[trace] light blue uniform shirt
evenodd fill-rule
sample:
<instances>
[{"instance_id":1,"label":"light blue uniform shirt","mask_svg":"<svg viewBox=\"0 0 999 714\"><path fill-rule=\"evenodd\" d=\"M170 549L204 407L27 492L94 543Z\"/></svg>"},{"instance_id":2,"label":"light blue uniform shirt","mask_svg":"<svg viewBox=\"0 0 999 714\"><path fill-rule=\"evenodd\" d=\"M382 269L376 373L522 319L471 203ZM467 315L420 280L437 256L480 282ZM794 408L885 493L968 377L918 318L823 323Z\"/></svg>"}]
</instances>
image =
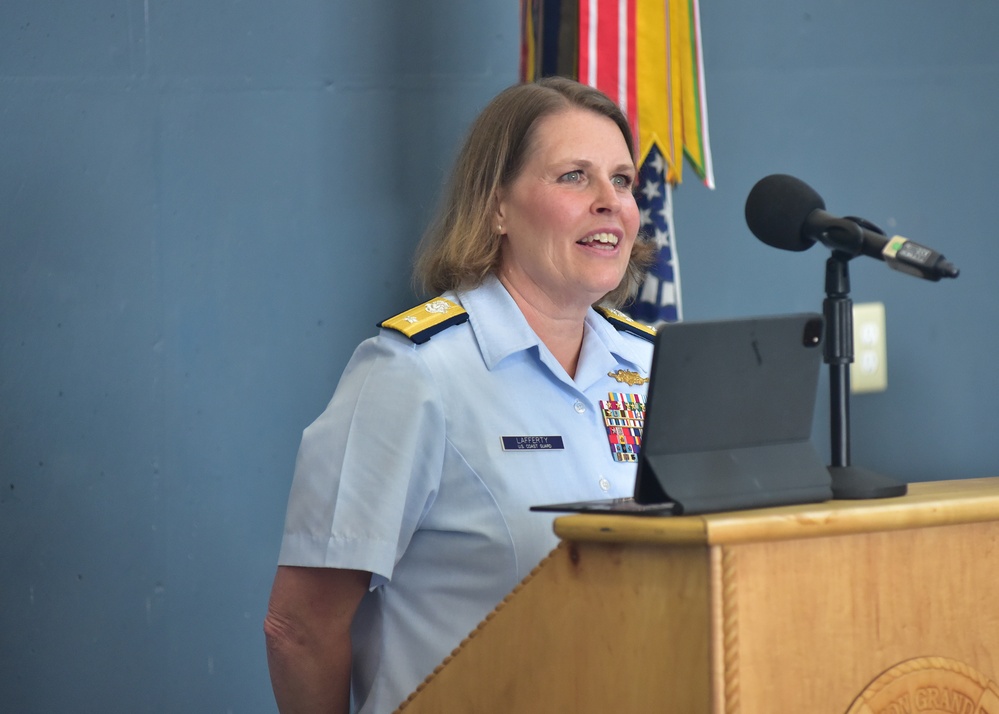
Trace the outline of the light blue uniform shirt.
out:
<instances>
[{"instance_id":1,"label":"light blue uniform shirt","mask_svg":"<svg viewBox=\"0 0 999 714\"><path fill-rule=\"evenodd\" d=\"M503 285L492 276L481 287L449 297L470 313L468 322L447 328L419 346L398 332L386 329L357 347L325 412L305 430L297 461L280 556L281 565L360 569L374 574L354 623L353 698L362 714L391 713L483 619L556 545L551 515L528 511L531 505L633 495L635 464L614 461L599 403L615 391L645 395L647 387L622 384L607 374L622 369L648 376L653 343L618 330L591 308L586 318L584 338L575 378L571 379L530 327ZM502 437L561 436L564 449L503 450Z\"/></svg>"}]
</instances>

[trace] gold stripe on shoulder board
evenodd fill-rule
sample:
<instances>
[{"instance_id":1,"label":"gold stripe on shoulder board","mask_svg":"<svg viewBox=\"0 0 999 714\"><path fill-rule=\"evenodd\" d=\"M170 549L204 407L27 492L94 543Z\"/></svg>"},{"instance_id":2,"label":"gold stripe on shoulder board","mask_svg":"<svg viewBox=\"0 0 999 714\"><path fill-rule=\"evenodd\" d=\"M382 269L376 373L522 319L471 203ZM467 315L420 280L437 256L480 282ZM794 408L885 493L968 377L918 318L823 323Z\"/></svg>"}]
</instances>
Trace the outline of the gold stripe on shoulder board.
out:
<instances>
[{"instance_id":1,"label":"gold stripe on shoulder board","mask_svg":"<svg viewBox=\"0 0 999 714\"><path fill-rule=\"evenodd\" d=\"M401 333L417 344L421 344L429 340L432 336L449 327L467 321L468 313L457 303L442 297L438 297L385 320L379 323L379 327L395 330Z\"/></svg>"},{"instance_id":2,"label":"gold stripe on shoulder board","mask_svg":"<svg viewBox=\"0 0 999 714\"><path fill-rule=\"evenodd\" d=\"M629 332L649 341L654 341L657 332L655 328L635 320L624 313L616 309L603 306L598 306L594 309L619 330Z\"/></svg>"}]
</instances>

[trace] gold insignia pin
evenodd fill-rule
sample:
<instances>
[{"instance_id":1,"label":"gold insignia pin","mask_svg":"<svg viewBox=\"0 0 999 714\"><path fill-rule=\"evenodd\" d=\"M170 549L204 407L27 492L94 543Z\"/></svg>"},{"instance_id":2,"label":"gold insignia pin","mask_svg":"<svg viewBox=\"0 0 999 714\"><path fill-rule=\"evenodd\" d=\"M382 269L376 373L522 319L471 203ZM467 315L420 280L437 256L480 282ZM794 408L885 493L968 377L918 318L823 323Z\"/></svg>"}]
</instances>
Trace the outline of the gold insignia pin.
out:
<instances>
[{"instance_id":1,"label":"gold insignia pin","mask_svg":"<svg viewBox=\"0 0 999 714\"><path fill-rule=\"evenodd\" d=\"M640 376L637 372L620 369L615 372L609 372L608 376L612 377L618 382L627 384L631 386L643 385L649 382L649 378Z\"/></svg>"}]
</instances>

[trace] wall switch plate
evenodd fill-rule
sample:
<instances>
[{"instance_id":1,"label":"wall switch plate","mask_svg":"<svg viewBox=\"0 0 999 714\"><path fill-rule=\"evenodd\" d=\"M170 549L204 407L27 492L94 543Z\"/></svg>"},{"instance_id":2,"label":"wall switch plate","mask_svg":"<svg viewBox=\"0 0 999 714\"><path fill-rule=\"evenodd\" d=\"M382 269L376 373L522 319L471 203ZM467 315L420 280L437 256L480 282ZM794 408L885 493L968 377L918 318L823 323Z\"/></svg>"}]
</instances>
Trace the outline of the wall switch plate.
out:
<instances>
[{"instance_id":1,"label":"wall switch plate","mask_svg":"<svg viewBox=\"0 0 999 714\"><path fill-rule=\"evenodd\" d=\"M854 360L850 367L851 393L857 394L886 391L887 387L887 363L885 307L882 303L864 303L853 305L853 328Z\"/></svg>"}]
</instances>

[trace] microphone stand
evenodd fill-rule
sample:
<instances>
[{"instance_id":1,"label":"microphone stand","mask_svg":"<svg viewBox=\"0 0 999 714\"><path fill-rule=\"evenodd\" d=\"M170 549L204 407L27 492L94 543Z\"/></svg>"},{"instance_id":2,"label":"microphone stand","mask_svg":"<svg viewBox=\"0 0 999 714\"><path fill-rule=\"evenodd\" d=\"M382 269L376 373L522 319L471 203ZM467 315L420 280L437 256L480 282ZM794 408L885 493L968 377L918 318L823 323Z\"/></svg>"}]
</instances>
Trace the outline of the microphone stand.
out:
<instances>
[{"instance_id":1,"label":"microphone stand","mask_svg":"<svg viewBox=\"0 0 999 714\"><path fill-rule=\"evenodd\" d=\"M907 494L907 485L883 475L850 465L850 381L849 366L854 361L852 302L849 296L850 286L848 263L853 256L835 249L826 263L825 287L826 297L823 306L826 327L824 359L829 366L831 413L831 464L828 469L832 478L832 492L835 499L868 499L901 496Z\"/></svg>"}]
</instances>

